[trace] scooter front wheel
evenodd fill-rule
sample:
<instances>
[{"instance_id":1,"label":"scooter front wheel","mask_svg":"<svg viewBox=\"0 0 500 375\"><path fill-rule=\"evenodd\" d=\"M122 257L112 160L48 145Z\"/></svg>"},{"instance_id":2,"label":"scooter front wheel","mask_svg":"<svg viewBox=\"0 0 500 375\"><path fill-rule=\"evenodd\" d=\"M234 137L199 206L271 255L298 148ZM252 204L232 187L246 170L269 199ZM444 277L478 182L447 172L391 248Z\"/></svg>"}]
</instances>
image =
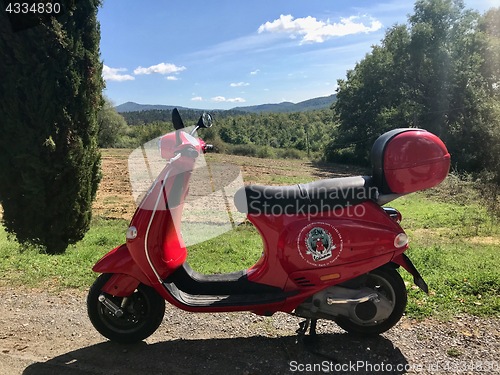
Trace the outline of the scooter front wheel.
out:
<instances>
[{"instance_id":1,"label":"scooter front wheel","mask_svg":"<svg viewBox=\"0 0 500 375\"><path fill-rule=\"evenodd\" d=\"M115 297L102 292L102 288L113 274L102 274L96 280L90 289L87 299L87 308L89 318L96 330L104 336L112 341L123 343L132 343L140 341L150 336L159 326L162 322L165 310L165 302L163 298L157 294L155 290L142 284L128 297ZM113 311L108 302L110 302L115 306L120 308L120 312ZM99 299L106 299L105 303Z\"/></svg>"},{"instance_id":2,"label":"scooter front wheel","mask_svg":"<svg viewBox=\"0 0 500 375\"><path fill-rule=\"evenodd\" d=\"M395 268L383 267L374 270L365 275L363 285L358 286L371 289L379 295L379 298L385 300L384 317L381 319L376 319L378 307L371 301L360 303L355 306L350 317L343 316L336 318L336 323L343 329L350 333L365 335L378 335L392 328L401 318L405 310L407 302L407 294L404 282Z\"/></svg>"}]
</instances>

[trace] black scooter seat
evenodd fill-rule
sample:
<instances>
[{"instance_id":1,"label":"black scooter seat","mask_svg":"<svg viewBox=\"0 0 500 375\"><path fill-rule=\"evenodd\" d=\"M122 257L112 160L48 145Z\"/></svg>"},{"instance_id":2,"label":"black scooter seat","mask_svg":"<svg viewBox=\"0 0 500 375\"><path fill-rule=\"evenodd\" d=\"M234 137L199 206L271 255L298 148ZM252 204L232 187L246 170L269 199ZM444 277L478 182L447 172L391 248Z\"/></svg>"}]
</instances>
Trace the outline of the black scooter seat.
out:
<instances>
[{"instance_id":1,"label":"black scooter seat","mask_svg":"<svg viewBox=\"0 0 500 375\"><path fill-rule=\"evenodd\" d=\"M300 184L288 186L271 186L249 185L239 189L234 196L235 204L239 212L257 215L262 214L270 215L289 214L313 214L332 210L343 207L352 206L370 200L376 200L378 196L378 188L374 185L372 177L366 176L357 176L355 177L347 177L326 179L304 184Z\"/></svg>"}]
</instances>

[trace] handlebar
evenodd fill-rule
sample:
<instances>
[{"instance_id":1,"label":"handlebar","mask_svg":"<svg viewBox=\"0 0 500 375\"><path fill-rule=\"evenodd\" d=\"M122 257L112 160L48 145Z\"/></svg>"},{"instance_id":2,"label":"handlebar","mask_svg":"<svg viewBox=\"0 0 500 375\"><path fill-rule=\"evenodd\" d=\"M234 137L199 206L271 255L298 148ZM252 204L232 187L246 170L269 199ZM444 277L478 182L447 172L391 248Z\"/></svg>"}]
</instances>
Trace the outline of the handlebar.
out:
<instances>
[{"instance_id":1,"label":"handlebar","mask_svg":"<svg viewBox=\"0 0 500 375\"><path fill-rule=\"evenodd\" d=\"M198 151L194 148L192 147L188 147L183 149L178 152L176 152L176 157L179 156L179 157L182 156L188 157L194 159L198 157L199 155Z\"/></svg>"}]
</instances>

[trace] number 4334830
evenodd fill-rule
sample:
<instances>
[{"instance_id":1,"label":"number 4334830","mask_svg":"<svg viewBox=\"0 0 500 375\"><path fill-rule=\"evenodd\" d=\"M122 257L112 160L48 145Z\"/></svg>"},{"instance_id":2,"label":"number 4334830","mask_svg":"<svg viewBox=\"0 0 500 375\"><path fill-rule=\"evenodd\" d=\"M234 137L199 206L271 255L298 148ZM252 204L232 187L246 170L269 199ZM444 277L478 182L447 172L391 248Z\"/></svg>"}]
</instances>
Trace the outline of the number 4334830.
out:
<instances>
[{"instance_id":1,"label":"number 4334830","mask_svg":"<svg viewBox=\"0 0 500 375\"><path fill-rule=\"evenodd\" d=\"M5 8L5 12L12 14L26 14L30 13L47 14L57 14L61 12L61 4L56 2L52 2L42 3L44 2L36 3L27 3L9 2Z\"/></svg>"}]
</instances>

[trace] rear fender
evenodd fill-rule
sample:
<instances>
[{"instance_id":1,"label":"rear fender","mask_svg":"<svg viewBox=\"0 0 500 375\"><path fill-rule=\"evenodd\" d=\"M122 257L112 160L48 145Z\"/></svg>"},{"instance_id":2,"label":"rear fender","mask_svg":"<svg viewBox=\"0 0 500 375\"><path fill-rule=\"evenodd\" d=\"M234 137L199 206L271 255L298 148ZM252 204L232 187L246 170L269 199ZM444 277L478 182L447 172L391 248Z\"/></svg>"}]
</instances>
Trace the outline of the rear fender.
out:
<instances>
[{"instance_id":1,"label":"rear fender","mask_svg":"<svg viewBox=\"0 0 500 375\"><path fill-rule=\"evenodd\" d=\"M96 263L92 269L95 272L113 274L113 275L104 286L102 290L107 293L116 296L127 296L133 293L140 283L151 286L151 283L144 273L140 269L131 256L125 243L109 252Z\"/></svg>"},{"instance_id":2,"label":"rear fender","mask_svg":"<svg viewBox=\"0 0 500 375\"><path fill-rule=\"evenodd\" d=\"M428 294L428 287L426 283L416 268L408 257L403 253L396 256L392 259L392 263L397 264L395 265L401 266L406 270L413 276L414 282L421 290Z\"/></svg>"}]
</instances>

